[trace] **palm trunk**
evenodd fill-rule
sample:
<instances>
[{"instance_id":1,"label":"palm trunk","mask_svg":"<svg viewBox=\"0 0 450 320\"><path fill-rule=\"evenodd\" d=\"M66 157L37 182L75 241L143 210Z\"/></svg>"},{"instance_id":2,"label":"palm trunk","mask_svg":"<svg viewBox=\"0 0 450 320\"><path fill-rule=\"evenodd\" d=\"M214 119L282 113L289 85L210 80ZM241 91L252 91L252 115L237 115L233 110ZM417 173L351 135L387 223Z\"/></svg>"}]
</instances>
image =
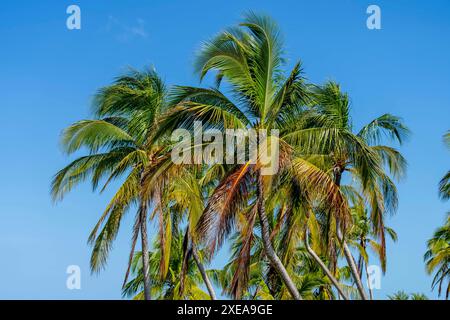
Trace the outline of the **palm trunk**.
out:
<instances>
[{"instance_id":1,"label":"palm trunk","mask_svg":"<svg viewBox=\"0 0 450 320\"><path fill-rule=\"evenodd\" d=\"M260 172L258 169L257 173L258 177L257 186L257 208L259 218L261 225L261 232L264 249L265 253L269 260L271 264L277 272L282 279L292 297L296 300L303 300L295 285L281 261L277 255L272 245L270 238L270 233L269 226L267 218L265 211L264 200L264 194L262 177Z\"/></svg>"},{"instance_id":2,"label":"palm trunk","mask_svg":"<svg viewBox=\"0 0 450 320\"><path fill-rule=\"evenodd\" d=\"M370 300L373 300L373 292L371 287L370 286L369 284L369 290ZM367 267L367 265L365 265L366 275L367 279L369 279L369 275Z\"/></svg>"},{"instance_id":3,"label":"palm trunk","mask_svg":"<svg viewBox=\"0 0 450 320\"><path fill-rule=\"evenodd\" d=\"M362 284L361 278L359 275L358 269L355 262L350 250L341 233L339 222L340 221L336 221L336 229L337 237L339 241L342 245L344 253L344 255L349 266L353 277L355 281L362 300L368 300L367 295ZM337 167L338 168L334 168L335 180L336 185L340 188L341 177L343 172L341 168Z\"/></svg>"},{"instance_id":4,"label":"palm trunk","mask_svg":"<svg viewBox=\"0 0 450 320\"><path fill-rule=\"evenodd\" d=\"M194 244L192 244L192 251L193 257L200 272L203 280L206 286L210 296L211 300L217 300L216 295L214 289L210 280L205 270L203 265L200 260Z\"/></svg>"},{"instance_id":5,"label":"palm trunk","mask_svg":"<svg viewBox=\"0 0 450 320\"><path fill-rule=\"evenodd\" d=\"M331 281L337 290L339 294L344 300L348 300L347 296L343 291L339 283L317 254L315 253L309 245L308 234L308 230L306 230L305 241L305 245L306 249L308 252L318 264Z\"/></svg>"},{"instance_id":6,"label":"palm trunk","mask_svg":"<svg viewBox=\"0 0 450 320\"><path fill-rule=\"evenodd\" d=\"M338 225L337 228L337 236L340 243L341 241L343 247L344 255L349 266L353 277L355 281L358 291L359 292L362 299L363 300L368 300L367 295L362 284L362 283L355 261L349 248L342 236L342 235Z\"/></svg>"},{"instance_id":7,"label":"palm trunk","mask_svg":"<svg viewBox=\"0 0 450 320\"><path fill-rule=\"evenodd\" d=\"M367 265L367 263L364 264L366 275L368 286L370 298L370 300L373 300L373 292L371 286L369 282L369 275Z\"/></svg>"},{"instance_id":8,"label":"palm trunk","mask_svg":"<svg viewBox=\"0 0 450 320\"><path fill-rule=\"evenodd\" d=\"M140 223L141 236L142 256L143 269L144 279L144 296L145 300L151 300L150 282L149 265L149 259L148 252L149 254L148 246L147 223L147 207L146 202L141 200L139 209Z\"/></svg>"},{"instance_id":9,"label":"palm trunk","mask_svg":"<svg viewBox=\"0 0 450 320\"><path fill-rule=\"evenodd\" d=\"M362 279L362 274L363 262L363 258L361 254L359 254L357 266L359 274L359 275Z\"/></svg>"},{"instance_id":10,"label":"palm trunk","mask_svg":"<svg viewBox=\"0 0 450 320\"><path fill-rule=\"evenodd\" d=\"M365 269L366 277L367 281L370 300L373 300L373 294L369 281L369 275L368 271L367 264L363 258L361 254L360 253L358 264L359 273L361 280L362 278L363 267ZM364 251L365 253L366 249L366 241L365 237L362 237L360 241L360 244Z\"/></svg>"}]
</instances>

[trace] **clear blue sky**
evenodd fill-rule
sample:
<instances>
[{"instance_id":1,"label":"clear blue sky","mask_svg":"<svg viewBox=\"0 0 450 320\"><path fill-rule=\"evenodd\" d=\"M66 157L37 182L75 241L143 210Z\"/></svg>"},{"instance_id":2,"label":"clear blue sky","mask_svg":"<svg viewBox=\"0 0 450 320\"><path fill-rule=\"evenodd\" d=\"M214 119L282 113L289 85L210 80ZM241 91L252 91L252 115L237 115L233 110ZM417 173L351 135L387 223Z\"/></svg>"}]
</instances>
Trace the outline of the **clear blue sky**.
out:
<instances>
[{"instance_id":1,"label":"clear blue sky","mask_svg":"<svg viewBox=\"0 0 450 320\"><path fill-rule=\"evenodd\" d=\"M338 80L351 97L353 108L352 116L357 127L386 112L402 116L413 132L412 138L401 150L409 161L408 178L399 185L400 205L398 213L387 222L398 232L399 240L396 244L389 243L388 258L388 272L375 296L381 298L399 289L425 293L435 297L430 291L431 278L425 274L422 258L426 241L442 222L449 205L438 201L437 182L450 167L450 152L444 148L441 137L450 127L450 2L446 0L422 1L363 1L298 1L136 1L87 1L27 1L18 0L0 3L0 103L2 112L0 174L0 298L67 299L120 298L120 287L128 253L132 215L127 216L110 258L108 268L98 276L90 276L88 266L90 250L86 243L88 234L111 193L100 196L93 194L87 185L77 189L58 205L53 205L48 193L51 176L68 161L57 146L60 130L75 121L88 116L92 94L100 87L107 84L129 65L139 68L153 64L169 84L198 85L192 71L193 54L201 42L227 26L236 23L246 10L268 13L276 19L284 32L290 65L298 59L302 59L307 77L318 84L328 79ZM372 32L366 28L366 9L369 4L378 4L382 11L382 30ZM82 13L82 30L70 31L66 28L66 7L71 4L80 5ZM66 290L66 267L71 264L81 265L82 290ZM218 265L227 253L222 252Z\"/></svg>"}]
</instances>

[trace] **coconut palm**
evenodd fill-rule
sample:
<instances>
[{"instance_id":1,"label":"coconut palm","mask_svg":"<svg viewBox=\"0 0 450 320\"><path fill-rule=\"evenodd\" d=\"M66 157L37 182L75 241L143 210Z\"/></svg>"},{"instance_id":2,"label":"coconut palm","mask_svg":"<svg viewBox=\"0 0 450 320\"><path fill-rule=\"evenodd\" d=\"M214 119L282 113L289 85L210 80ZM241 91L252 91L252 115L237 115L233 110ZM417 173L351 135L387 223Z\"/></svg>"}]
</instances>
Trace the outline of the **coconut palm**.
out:
<instances>
[{"instance_id":1,"label":"coconut palm","mask_svg":"<svg viewBox=\"0 0 450 320\"><path fill-rule=\"evenodd\" d=\"M239 27L229 28L211 40L205 43L196 61L196 69L202 79L210 71L216 71L217 86L225 80L232 93L233 99L229 98L217 89L208 89L188 87L177 87L174 92L172 101L176 106L161 124L162 132L170 132L179 127L193 129L195 121L202 121L205 128L216 128L223 129L232 128L279 129L292 115L292 110L298 107L307 96L299 62L288 76L284 78L281 67L284 61L282 53L283 47L279 30L270 18L248 13ZM210 198L199 225L200 233L206 236L212 252L221 244L231 229L235 214L244 208L248 207L251 193L257 198L254 203L261 228L265 254L293 297L298 300L302 297L274 249L270 239L270 228L265 210L264 200L270 188L270 178L261 174L261 163L259 159L254 163L248 162L231 167ZM267 140L272 139L269 133Z\"/></svg>"},{"instance_id":2,"label":"coconut palm","mask_svg":"<svg viewBox=\"0 0 450 320\"><path fill-rule=\"evenodd\" d=\"M318 170L314 170L314 164L303 158L298 158L293 160L294 166L286 168L285 172L276 179L272 193L268 200L268 209L270 216L277 220L272 223L273 227L272 237L279 231L278 243L277 246L283 261L284 265L301 265L293 258L297 256L298 248L303 248L322 271L333 285L341 298L348 300L347 288L344 289L344 284L339 282L337 275L332 273L323 261L327 259L322 253L321 236L319 231L320 227L312 211L314 202L323 202L331 206L342 203L342 198L338 201L329 202L328 196L333 194L315 186L311 189L306 185L299 184L299 180L295 179L297 166L299 164L304 168L308 168L312 171L307 176L317 182L321 182L327 179L327 174ZM328 179L328 185L332 186L330 177ZM325 292L322 287L321 293ZM312 193L316 193L313 197Z\"/></svg>"},{"instance_id":3,"label":"coconut palm","mask_svg":"<svg viewBox=\"0 0 450 320\"><path fill-rule=\"evenodd\" d=\"M197 60L197 70L202 78L212 70L216 71L217 86L225 80L234 99L230 99L217 89L207 89L187 87L178 87L173 95L173 102L176 106L165 119L160 127L170 131L179 127L193 129L195 121L202 121L206 127L223 129L234 128L280 129L280 156L282 169L289 168L292 175L303 185L315 186L313 194L326 198L329 218L332 214L338 226L335 230L362 296L366 297L351 253L344 239L344 231L350 215L340 188L342 173L350 170L361 183L363 192L371 206L372 221L384 247L383 213L395 208L396 200L395 186L382 168L386 163L394 175L401 176L405 161L395 149L384 146L370 146L369 143L378 142L383 131L400 141L408 131L397 117L385 115L375 120L361 130L359 134L352 133L349 117L348 97L340 93L338 85L330 83L319 89L315 97L315 107L306 111L304 106L308 103L308 89L301 76L299 62L288 76L284 78L281 69L283 61L281 36L273 20L249 13L239 28L230 28L205 44ZM265 198L271 188L273 179L261 175L261 163L253 164L249 162L232 167L211 197L200 223L202 233L207 234L212 250L219 246L231 229L236 213L249 206L252 194L257 200L251 205L255 206L261 228L265 254L293 297L299 299L298 291L273 246L268 218L265 207ZM309 156L319 155L331 167L332 177L306 159L305 154Z\"/></svg>"},{"instance_id":4,"label":"coconut palm","mask_svg":"<svg viewBox=\"0 0 450 320\"><path fill-rule=\"evenodd\" d=\"M447 300L450 294L450 211L447 215L444 225L436 230L432 238L427 243L428 249L424 256L427 272L430 273L436 272L432 282L432 288L438 287L438 293L440 297L443 288L447 281L447 286L445 295ZM450 170L439 183L439 191L440 197L444 200L450 199ZM444 136L444 141L450 149L450 130Z\"/></svg>"},{"instance_id":5,"label":"coconut palm","mask_svg":"<svg viewBox=\"0 0 450 320\"><path fill-rule=\"evenodd\" d=\"M398 291L392 295L388 295L388 299L391 300L409 300L409 294L403 291Z\"/></svg>"},{"instance_id":6,"label":"coconut palm","mask_svg":"<svg viewBox=\"0 0 450 320\"><path fill-rule=\"evenodd\" d=\"M411 300L429 300L429 299L425 294L421 293L412 293L410 297Z\"/></svg>"},{"instance_id":7,"label":"coconut palm","mask_svg":"<svg viewBox=\"0 0 450 320\"><path fill-rule=\"evenodd\" d=\"M117 235L122 218L127 211L137 206L137 212L133 231L130 263L133 256L134 249L140 232L143 252L148 252L147 223L148 201L144 201L140 195L141 178L145 167L150 166L162 149L157 143L149 144L149 137L156 128L157 119L165 109L166 97L166 87L153 69L141 72L132 70L129 74L118 77L112 85L102 88L94 98L94 119L77 121L62 132L61 144L66 154L72 154L77 151L86 151L87 155L79 157L57 173L52 182L52 195L55 200L59 200L75 186L90 177L93 189L98 189L102 179L106 179L100 191L105 190L113 181L125 176L122 182L89 236L89 242L93 247L90 264L92 272L97 272L106 265L108 254ZM145 299L151 299L148 255L142 256L144 271L144 283ZM125 278L126 282L130 266L129 265Z\"/></svg>"},{"instance_id":8,"label":"coconut palm","mask_svg":"<svg viewBox=\"0 0 450 320\"><path fill-rule=\"evenodd\" d=\"M325 252L330 263L328 267L321 262L319 256L311 250L311 254L339 291L339 285L333 277L337 264L340 245L350 268L361 297L367 299L355 261L344 237L354 222L350 214L351 206L365 202L369 204L371 229L380 241L380 253L383 270L385 269L385 230L383 217L386 213L395 211L397 199L395 186L386 171L396 178L403 176L406 162L399 152L393 148L383 145L379 145L384 133L401 143L409 131L397 117L387 114L375 119L357 133L353 133L350 118L349 97L341 92L339 86L332 81L322 86L314 89L311 106L297 122L287 124L284 129L287 133L281 135L287 141L295 145L302 155L293 162L294 175L300 173L298 186L292 189L294 196L284 196L289 207L298 202L297 207L303 207L303 215L311 222L305 223L301 218L296 220L297 228L292 230L301 230L300 225L308 226L303 235L306 239L308 234L314 232L312 239L317 251L324 251L316 245L325 245ZM342 184L343 174L349 172L355 182L350 185ZM290 229L289 223L285 228ZM300 234L292 231L291 234Z\"/></svg>"},{"instance_id":9,"label":"coconut palm","mask_svg":"<svg viewBox=\"0 0 450 320\"><path fill-rule=\"evenodd\" d=\"M437 287L439 296L440 296L444 288L446 300L448 299L450 294L450 213L447 213L446 221L444 225L436 230L432 238L428 241L427 245L428 249L424 256L427 272L431 274L431 273L435 272L432 283L432 287L433 289Z\"/></svg>"},{"instance_id":10,"label":"coconut palm","mask_svg":"<svg viewBox=\"0 0 450 320\"><path fill-rule=\"evenodd\" d=\"M316 112L318 117L310 130L301 129L288 134L288 138L295 138L300 144L303 150L313 158L308 161L316 164L318 169L328 173L332 178L335 185L347 199L347 203L351 205L351 196L358 190L369 206L370 216L373 231L380 240L381 245L382 267L385 271L385 239L384 216L388 213L396 212L397 198L396 188L389 174L396 178L400 178L404 175L406 162L400 153L394 148L380 144L385 136L401 144L407 135L409 131L399 118L389 114L385 114L375 119L365 126L358 132L354 133L350 115L350 103L348 95L341 92L339 85L333 82L329 82L314 91L313 105L312 110ZM345 240L345 232L350 221L345 221L329 212L330 208L325 207L318 211L324 218L324 237L335 267L337 260L337 246L342 246L342 250L349 266L358 289L363 299L367 299L353 256ZM349 173L353 181L357 182L356 186L345 186L342 182L344 173Z\"/></svg>"},{"instance_id":11,"label":"coconut palm","mask_svg":"<svg viewBox=\"0 0 450 320\"><path fill-rule=\"evenodd\" d=\"M404 291L400 290L401 291L398 291L392 295L388 295L388 299L391 300L428 300L428 298L425 294L421 293L415 293L409 294Z\"/></svg>"},{"instance_id":12,"label":"coconut palm","mask_svg":"<svg viewBox=\"0 0 450 320\"><path fill-rule=\"evenodd\" d=\"M212 282L223 287L223 294L239 299L347 299L357 296L368 299L360 279L368 261L367 247L375 248L384 272L386 268L386 233L395 235L385 224L385 214L396 212L397 192L393 180L404 175L406 161L396 149L383 144L385 138L402 143L409 131L399 118L389 114L382 115L358 131L353 131L349 98L334 81L321 86L308 85L302 75L300 62L296 63L289 73L285 73L284 47L279 29L272 19L249 12L239 26L227 29L205 43L196 59L196 71L202 81L208 75L215 74L215 88L177 86L168 94L163 83L154 71L133 71L100 90L95 99L93 119L76 122L63 132L62 145L66 153L87 152L57 173L52 182L52 197L58 201L77 184L90 178L93 188L102 191L118 178L121 184L89 236L92 246L91 269L94 273L104 267L124 214L131 209L137 210L123 290L124 295L148 299L203 299L209 296L198 287L203 282L211 299L216 298ZM171 156L178 143L167 138L178 127L196 134L199 122L206 129L251 129L264 131L267 136L245 136L224 153L232 157L232 163L176 164ZM233 254L223 270L206 270L205 266L226 240L231 239ZM430 265L439 266L437 282L448 276L448 267L442 272L441 245L429 242ZM148 245L147 224L149 219L158 221L158 233L152 250ZM217 145L217 140L198 144L194 139L186 149L195 153L187 158L196 161L195 150ZM448 198L450 173L441 182L442 198ZM135 247L140 234L142 251L135 254ZM345 257L348 266L339 267L340 257ZM360 254L357 264L350 247ZM252 143L258 147L255 158L251 152ZM264 153L272 153L268 163L264 162ZM248 147L243 154L236 154L242 145ZM267 174L268 165L279 169ZM130 271L135 278L128 282Z\"/></svg>"}]
</instances>

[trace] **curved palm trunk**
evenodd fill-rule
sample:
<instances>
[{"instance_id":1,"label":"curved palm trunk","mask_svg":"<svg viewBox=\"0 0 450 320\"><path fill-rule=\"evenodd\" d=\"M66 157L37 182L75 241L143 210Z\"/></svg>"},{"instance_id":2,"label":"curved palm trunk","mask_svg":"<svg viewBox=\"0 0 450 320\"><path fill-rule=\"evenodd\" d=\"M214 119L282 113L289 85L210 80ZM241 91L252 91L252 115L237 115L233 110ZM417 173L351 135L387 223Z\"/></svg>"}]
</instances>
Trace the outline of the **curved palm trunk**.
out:
<instances>
[{"instance_id":1,"label":"curved palm trunk","mask_svg":"<svg viewBox=\"0 0 450 320\"><path fill-rule=\"evenodd\" d=\"M373 292L371 287L369 284L368 288L369 290L370 300L373 300ZM366 263L365 266L366 275L368 283L369 283L369 275L367 265Z\"/></svg>"},{"instance_id":2,"label":"curved palm trunk","mask_svg":"<svg viewBox=\"0 0 450 320\"><path fill-rule=\"evenodd\" d=\"M151 300L151 295L149 267L149 258L148 253L149 251L148 246L147 223L147 206L146 202L141 200L139 208L139 213L141 237L142 255L143 270L144 280L144 300Z\"/></svg>"},{"instance_id":3,"label":"curved palm trunk","mask_svg":"<svg viewBox=\"0 0 450 320\"><path fill-rule=\"evenodd\" d=\"M206 286L211 299L212 300L217 300L216 295L214 289L210 280L204 268L204 267L199 258L195 247L192 243L192 251L193 257L198 268L201 274L203 280Z\"/></svg>"},{"instance_id":4,"label":"curved palm trunk","mask_svg":"<svg viewBox=\"0 0 450 320\"><path fill-rule=\"evenodd\" d=\"M265 211L264 202L264 193L261 173L260 173L258 169L257 176L258 174L257 189L257 209L261 225L261 234L265 252L270 262L282 279L292 297L297 300L303 300L297 288L292 280L289 275L275 251L272 245L270 238L270 233L269 226L267 218Z\"/></svg>"},{"instance_id":5,"label":"curved palm trunk","mask_svg":"<svg viewBox=\"0 0 450 320\"><path fill-rule=\"evenodd\" d=\"M365 272L368 285L368 289L370 298L370 300L373 300L373 293L371 287L369 283L369 275L368 271L367 264L364 260L362 255L360 253L359 257L358 264L359 275L362 280L362 276L363 268L365 269ZM366 251L366 246L365 241L366 241L364 237L363 237L360 242L360 244L364 251Z\"/></svg>"},{"instance_id":6,"label":"curved palm trunk","mask_svg":"<svg viewBox=\"0 0 450 320\"><path fill-rule=\"evenodd\" d=\"M343 291L339 283L317 254L313 251L311 247L309 245L308 232L306 229L305 243L305 247L308 252L318 264L331 281L337 290L339 294L344 300L348 300L347 296Z\"/></svg>"},{"instance_id":7,"label":"curved palm trunk","mask_svg":"<svg viewBox=\"0 0 450 320\"><path fill-rule=\"evenodd\" d=\"M344 253L344 255L349 266L353 277L355 281L358 291L359 292L362 299L363 300L368 300L367 294L366 293L362 284L361 278L359 275L358 269L356 265L355 261L349 248L347 244L343 238L340 230L338 226L337 227L337 236L339 241L342 245Z\"/></svg>"},{"instance_id":8,"label":"curved palm trunk","mask_svg":"<svg viewBox=\"0 0 450 320\"><path fill-rule=\"evenodd\" d=\"M363 258L361 254L359 254L357 266L359 274L359 275L362 279L362 274L363 262Z\"/></svg>"},{"instance_id":9,"label":"curved palm trunk","mask_svg":"<svg viewBox=\"0 0 450 320\"><path fill-rule=\"evenodd\" d=\"M368 288L370 299L371 300L373 300L373 294L371 286L369 282L369 275L368 271L367 264L361 256L361 262L360 273L360 277L362 277L362 268L364 267L366 275L367 282L368 284ZM366 240L364 237L361 241L360 245L361 245L364 251L366 251Z\"/></svg>"},{"instance_id":10,"label":"curved palm trunk","mask_svg":"<svg viewBox=\"0 0 450 320\"><path fill-rule=\"evenodd\" d=\"M342 245L344 253L344 255L349 266L362 300L368 300L367 295L362 284L361 277L359 276L359 272L354 259L350 250L342 235L339 224L339 221L336 221L336 229L337 237L339 241ZM342 174L342 168L336 168L335 173L335 182L338 187L340 187L340 185Z\"/></svg>"}]
</instances>

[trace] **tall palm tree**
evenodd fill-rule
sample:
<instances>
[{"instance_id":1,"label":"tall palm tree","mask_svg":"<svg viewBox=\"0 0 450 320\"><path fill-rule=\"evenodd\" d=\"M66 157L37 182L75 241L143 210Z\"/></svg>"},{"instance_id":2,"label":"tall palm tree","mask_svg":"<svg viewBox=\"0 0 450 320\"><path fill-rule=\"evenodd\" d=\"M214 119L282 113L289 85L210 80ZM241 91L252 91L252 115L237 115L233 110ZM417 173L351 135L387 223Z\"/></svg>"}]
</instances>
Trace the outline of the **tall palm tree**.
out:
<instances>
[{"instance_id":1,"label":"tall palm tree","mask_svg":"<svg viewBox=\"0 0 450 320\"><path fill-rule=\"evenodd\" d=\"M445 224L437 229L430 240L428 240L427 247L428 249L424 256L427 272L431 274L431 273L435 272L432 283L432 288L438 287L438 293L440 296L444 288L445 292L445 296L447 300L450 295L450 213L448 213ZM447 287L445 289L445 283L447 283Z\"/></svg>"},{"instance_id":2,"label":"tall palm tree","mask_svg":"<svg viewBox=\"0 0 450 320\"><path fill-rule=\"evenodd\" d=\"M103 213L89 236L89 241L93 246L90 264L92 272L97 272L105 266L112 243L117 235L122 217L131 208L137 205L137 213L133 229L132 244L129 264L124 283L126 282L139 232L141 236L142 252L148 252L147 215L149 202L142 199L140 189L144 168L152 165L153 160L163 149L156 143L149 144L151 134L156 130L157 120L166 107L166 87L154 70L148 70L141 72L132 70L129 74L118 77L112 85L102 88L94 99L94 119L78 121L63 131L61 141L62 147L68 155L80 150L87 150L87 155L79 157L57 173L52 182L52 194L54 200L59 200L76 185L90 177L93 189L97 189L102 179L106 179L100 191L104 190L113 181L125 175L125 178ZM144 290L146 299L151 299L148 254L142 254L144 270Z\"/></svg>"},{"instance_id":3,"label":"tall palm tree","mask_svg":"<svg viewBox=\"0 0 450 320\"><path fill-rule=\"evenodd\" d=\"M295 139L305 153L304 157L317 166L308 168L304 165L305 171L320 171L325 172L331 176L335 186L346 199L347 206L346 211L350 211L351 198L349 194L354 194L354 187L342 185L344 173L349 173L353 181L357 181L356 186L369 206L371 224L375 234L380 238L381 246L381 256L385 257L385 239L384 216L389 212L395 212L397 204L397 197L396 188L389 174L396 178L401 178L405 173L406 161L395 148L380 144L384 138L389 138L401 144L409 131L399 118L389 114L385 114L375 119L365 126L358 132L354 133L350 115L350 104L348 95L341 92L339 85L333 82L329 82L324 85L313 90L312 112L316 113L315 120L311 128L299 128L286 135L291 139ZM330 206L326 206L318 211L323 218L324 237L328 247L328 251L332 258L332 268L337 262L337 247L341 246L362 299L367 299L357 268L355 261L345 239L345 233L351 223L330 212ZM382 263L383 271L385 267L383 258ZM347 220L351 215L346 215Z\"/></svg>"},{"instance_id":4,"label":"tall palm tree","mask_svg":"<svg viewBox=\"0 0 450 320\"><path fill-rule=\"evenodd\" d=\"M288 168L275 182L272 194L269 198L269 211L273 212L270 216L278 218L275 222L272 234L279 232L279 241L278 245L282 260L285 265L298 264L294 258L302 243L305 250L333 285L341 298L347 301L348 297L343 284L339 282L336 275L331 272L324 262L320 243L323 239L319 232L320 226L313 213L313 203L323 201L328 206L335 206L339 207L343 200L335 191L328 189L317 188L316 184L324 184L333 187L332 182L325 172L319 172L319 170L314 170L314 164L305 158L297 157L293 162L294 166ZM302 173L306 171L300 167L309 168L310 172L304 175L315 181L312 184L314 188L308 188L308 185L300 183L294 177L298 174L295 169L299 168ZM338 198L333 200L333 194ZM324 293L323 287L320 293ZM278 211L276 214L272 211Z\"/></svg>"},{"instance_id":5,"label":"tall palm tree","mask_svg":"<svg viewBox=\"0 0 450 320\"><path fill-rule=\"evenodd\" d=\"M385 138L402 143L409 131L399 118L388 114L375 119L359 131L353 131L349 98L333 81L321 86L306 85L299 61L288 74L284 72L285 62L280 31L271 18L248 13L239 26L227 29L204 44L196 60L196 70L201 79L215 71L216 86L212 88L177 86L168 94L162 81L154 71L133 71L116 79L113 84L100 90L94 102L95 119L78 121L63 132L62 145L68 154L83 150L88 154L78 158L56 174L52 183L52 197L58 201L77 184L90 178L94 190L104 181L101 192L118 178L122 182L88 238L92 244L91 269L94 273L104 267L124 214L131 209L137 209L123 291L125 295L138 298L191 299L208 297L199 287L202 280L212 300L217 298L211 281L221 285L225 293L234 298L257 299L321 299L350 298L358 292L362 299L368 299L362 284L362 270L368 263L367 245L376 248L384 272L386 268L386 248L385 233L391 234L384 221L386 214L397 210L397 192L392 178L402 178L407 162L396 149L382 144ZM250 129L266 131L267 139L256 137L259 152L265 145L271 152L279 145L279 151L270 162L279 166L279 170L269 175L264 174L266 164L259 156L252 160L248 149L241 164L237 144L231 151L235 164L176 165L170 157L175 143L167 138L174 130L181 127L195 133L198 120L205 129ZM223 270L206 270L204 266L234 229L232 240L233 255ZM441 233L436 241L429 244L431 266L441 265L437 282L448 276L448 260L442 260ZM159 228L153 250L149 250L147 228L148 219L157 218ZM442 196L448 198L450 172L441 183ZM134 253L139 234L141 239L141 253ZM338 263L342 254L349 265L340 268ZM361 254L357 264L350 247ZM246 137L241 143L251 146L250 138ZM128 281L130 271L136 278ZM351 278L357 286L347 284ZM195 143L188 148L202 147ZM442 261L446 261L444 272Z\"/></svg>"},{"instance_id":6,"label":"tall palm tree","mask_svg":"<svg viewBox=\"0 0 450 320\"><path fill-rule=\"evenodd\" d=\"M447 300L450 295L450 212L448 212L444 225L438 228L431 239L427 243L428 249L424 255L424 259L426 263L426 268L428 273L436 272L432 282L432 286L433 290L438 285L438 294L441 295L442 289L446 281L447 283L446 294L445 295ZM441 179L439 186L439 192L441 199L446 200L450 199L450 171ZM444 141L450 149L450 130L444 136Z\"/></svg>"},{"instance_id":7,"label":"tall palm tree","mask_svg":"<svg viewBox=\"0 0 450 320\"><path fill-rule=\"evenodd\" d=\"M222 129L233 128L248 128L269 130L278 129L293 115L292 111L307 97L299 62L288 76L284 77L281 68L284 62L281 35L275 23L268 17L248 13L239 27L230 28L204 44L196 60L196 69L202 79L210 71L216 71L217 86L225 80L230 89L234 102L217 89L208 89L188 87L178 87L174 93L172 101L176 106L161 124L162 132L182 127L193 130L194 121L202 121L205 127ZM283 281L293 298L301 299L299 292L274 249L270 239L270 228L265 210L264 200L270 188L270 178L261 174L261 164L258 158L257 164L248 162L232 166L210 198L199 225L202 234L206 234L212 251L219 246L231 229L233 218L240 209L248 206L251 193L257 198L254 204L259 220L265 253L271 264ZM266 139L271 139L270 133Z\"/></svg>"}]
</instances>

